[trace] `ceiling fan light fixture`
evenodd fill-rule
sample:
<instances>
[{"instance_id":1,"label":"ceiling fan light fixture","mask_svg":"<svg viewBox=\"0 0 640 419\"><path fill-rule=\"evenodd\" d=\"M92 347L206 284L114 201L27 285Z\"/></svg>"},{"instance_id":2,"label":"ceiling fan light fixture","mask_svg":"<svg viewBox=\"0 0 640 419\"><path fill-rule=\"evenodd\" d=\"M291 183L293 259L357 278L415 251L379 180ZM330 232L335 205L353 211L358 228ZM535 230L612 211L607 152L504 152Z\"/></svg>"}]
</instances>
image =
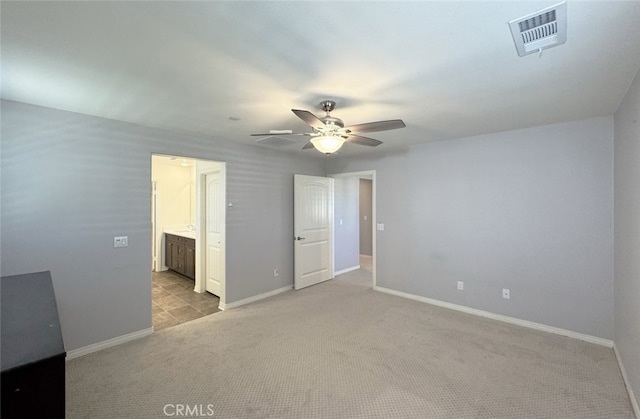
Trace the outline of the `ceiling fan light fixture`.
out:
<instances>
[{"instance_id":1,"label":"ceiling fan light fixture","mask_svg":"<svg viewBox=\"0 0 640 419\"><path fill-rule=\"evenodd\" d=\"M323 117L318 117L309 111L298 109L290 109L293 113L311 128L313 132L301 133L294 133L290 130L273 130L268 134L251 134L252 136L271 137L279 135L290 136L294 135L311 137L310 141L303 146L303 150L314 148L327 155L337 152L346 141L352 144L374 147L380 145L382 141L358 135L362 133L390 130L407 127L401 119L377 121L352 125L346 127L343 121L330 115L335 106L335 102L330 100L321 102L321 106L327 115ZM256 142L266 142L262 138Z\"/></svg>"},{"instance_id":2,"label":"ceiling fan light fixture","mask_svg":"<svg viewBox=\"0 0 640 419\"><path fill-rule=\"evenodd\" d=\"M339 150L345 142L344 138L337 136L319 136L312 139L311 138L311 142L316 149L321 152L326 154L330 154L335 152Z\"/></svg>"}]
</instances>

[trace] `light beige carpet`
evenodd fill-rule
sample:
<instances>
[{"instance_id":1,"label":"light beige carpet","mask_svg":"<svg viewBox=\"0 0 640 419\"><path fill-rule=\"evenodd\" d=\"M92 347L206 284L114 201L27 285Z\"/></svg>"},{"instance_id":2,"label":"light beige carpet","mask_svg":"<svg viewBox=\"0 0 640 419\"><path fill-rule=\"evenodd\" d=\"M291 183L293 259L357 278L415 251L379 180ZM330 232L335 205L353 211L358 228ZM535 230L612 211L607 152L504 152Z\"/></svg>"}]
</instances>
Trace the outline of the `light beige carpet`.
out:
<instances>
[{"instance_id":1,"label":"light beige carpet","mask_svg":"<svg viewBox=\"0 0 640 419\"><path fill-rule=\"evenodd\" d=\"M67 418L154 418L188 416L231 418L633 418L633 412L612 350L588 343L476 317L372 291L368 272L356 271L301 291L293 291L256 303L160 331L151 336L67 362Z\"/></svg>"}]
</instances>

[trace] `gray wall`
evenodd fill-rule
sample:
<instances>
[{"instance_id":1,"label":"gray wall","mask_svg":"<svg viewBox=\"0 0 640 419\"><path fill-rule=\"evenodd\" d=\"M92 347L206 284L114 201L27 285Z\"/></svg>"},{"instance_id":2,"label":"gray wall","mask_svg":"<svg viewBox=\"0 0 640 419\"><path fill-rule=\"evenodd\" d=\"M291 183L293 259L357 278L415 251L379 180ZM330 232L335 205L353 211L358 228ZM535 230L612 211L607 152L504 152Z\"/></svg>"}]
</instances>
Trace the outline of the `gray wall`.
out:
<instances>
[{"instance_id":1,"label":"gray wall","mask_svg":"<svg viewBox=\"0 0 640 419\"><path fill-rule=\"evenodd\" d=\"M319 159L292 157L262 148L234 145L207 137L172 133L125 123L2 100L2 215L0 274L7 275L51 269L58 298L67 351L150 327L150 204L149 189L151 152L227 162L228 199L236 205L227 215L227 303L292 284L293 271L292 237L292 173L320 175L331 173L377 170L378 221L386 224L378 236L377 284L381 286L606 338L613 338L613 118L598 118L417 146L381 157ZM639 257L638 194L638 83L637 79L616 117L616 310L615 338L638 393L638 292ZM127 249L113 249L115 235L128 235L130 244ZM512 300L502 300L500 289L510 287ZM455 291L456 280L465 280L465 292ZM280 277L273 278L274 267L280 268Z\"/></svg>"},{"instance_id":2,"label":"gray wall","mask_svg":"<svg viewBox=\"0 0 640 419\"><path fill-rule=\"evenodd\" d=\"M605 117L421 145L380 157L327 159L327 172L334 173L376 170L377 192L377 221L386 224L377 236L377 284L383 287L610 339L613 333L613 117ZM501 288L511 288L511 300L501 298ZM466 282L464 292L455 291L458 280Z\"/></svg>"},{"instance_id":3,"label":"gray wall","mask_svg":"<svg viewBox=\"0 0 640 419\"><path fill-rule=\"evenodd\" d=\"M636 399L640 398L640 74L639 72L615 116L615 267L615 341Z\"/></svg>"},{"instance_id":4,"label":"gray wall","mask_svg":"<svg viewBox=\"0 0 640 419\"><path fill-rule=\"evenodd\" d=\"M359 222L360 226L359 243L359 253L363 255L367 255L371 256L373 254L372 237L372 181L368 179L359 179Z\"/></svg>"},{"instance_id":5,"label":"gray wall","mask_svg":"<svg viewBox=\"0 0 640 419\"><path fill-rule=\"evenodd\" d=\"M236 145L208 137L173 133L110 120L2 100L2 160L1 247L0 274L7 275L46 270L51 270L58 302L66 350L72 350L151 327L150 205L151 152L227 162L227 198L236 205L227 213L227 303L290 285L293 281L292 226L293 212L293 173L324 175L324 159L294 157L262 148ZM129 236L129 248L113 249L113 236ZM273 268L280 268L280 277L273 277Z\"/></svg>"},{"instance_id":6,"label":"gray wall","mask_svg":"<svg viewBox=\"0 0 640 419\"><path fill-rule=\"evenodd\" d=\"M353 268L359 265L359 246L358 239L359 235L358 212L358 177L336 177L334 183L335 206L334 219L334 229L335 235L334 239L335 267L335 271L341 271L346 269ZM339 224L342 219L342 225Z\"/></svg>"}]
</instances>

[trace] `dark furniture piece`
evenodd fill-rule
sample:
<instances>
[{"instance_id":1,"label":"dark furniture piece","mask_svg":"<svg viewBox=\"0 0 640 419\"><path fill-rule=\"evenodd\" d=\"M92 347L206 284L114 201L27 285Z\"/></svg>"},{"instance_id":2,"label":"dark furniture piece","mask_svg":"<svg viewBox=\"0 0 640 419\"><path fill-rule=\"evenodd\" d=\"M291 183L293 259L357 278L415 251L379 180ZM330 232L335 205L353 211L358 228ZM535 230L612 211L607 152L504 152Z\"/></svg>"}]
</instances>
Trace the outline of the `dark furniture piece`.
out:
<instances>
[{"instance_id":1,"label":"dark furniture piece","mask_svg":"<svg viewBox=\"0 0 640 419\"><path fill-rule=\"evenodd\" d=\"M168 268L189 278L195 280L195 239L180 236L167 233L165 233L166 240L165 253L165 262Z\"/></svg>"},{"instance_id":2,"label":"dark furniture piece","mask_svg":"<svg viewBox=\"0 0 640 419\"><path fill-rule=\"evenodd\" d=\"M38 417L57 418L65 418L65 351L62 338L53 286L49 271L21 275L2 277L0 282L1 302L1 345L0 349L1 377L1 414L3 418L34 418Z\"/></svg>"}]
</instances>

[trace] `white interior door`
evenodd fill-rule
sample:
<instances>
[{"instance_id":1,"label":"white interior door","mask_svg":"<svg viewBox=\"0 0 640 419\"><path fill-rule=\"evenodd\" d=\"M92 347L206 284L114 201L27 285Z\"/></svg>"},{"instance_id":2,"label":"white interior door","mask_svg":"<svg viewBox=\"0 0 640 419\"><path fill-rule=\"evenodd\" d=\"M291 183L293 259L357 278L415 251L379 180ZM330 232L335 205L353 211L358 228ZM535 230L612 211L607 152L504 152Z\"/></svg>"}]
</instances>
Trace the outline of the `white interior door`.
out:
<instances>
[{"instance_id":1,"label":"white interior door","mask_svg":"<svg viewBox=\"0 0 640 419\"><path fill-rule=\"evenodd\" d=\"M333 277L332 239L333 229L333 197L334 179L330 178L301 175L294 175L294 286L296 290L325 281Z\"/></svg>"},{"instance_id":2,"label":"white interior door","mask_svg":"<svg viewBox=\"0 0 640 419\"><path fill-rule=\"evenodd\" d=\"M224 187L220 171L206 175L206 224L205 228L206 234L205 240L206 240L205 270L206 274L205 290L220 297L222 289L225 275L224 258Z\"/></svg>"}]
</instances>

